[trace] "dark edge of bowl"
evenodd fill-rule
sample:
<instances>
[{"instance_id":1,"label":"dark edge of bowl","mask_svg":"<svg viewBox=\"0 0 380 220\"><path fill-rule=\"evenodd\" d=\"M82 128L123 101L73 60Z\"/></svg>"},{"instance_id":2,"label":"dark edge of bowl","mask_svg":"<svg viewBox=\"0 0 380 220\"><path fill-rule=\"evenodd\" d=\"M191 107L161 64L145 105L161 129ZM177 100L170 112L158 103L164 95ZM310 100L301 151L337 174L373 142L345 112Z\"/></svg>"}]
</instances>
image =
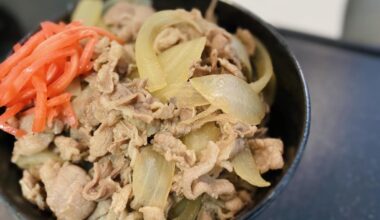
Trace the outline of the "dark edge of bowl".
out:
<instances>
[{"instance_id":1,"label":"dark edge of bowl","mask_svg":"<svg viewBox=\"0 0 380 220\"><path fill-rule=\"evenodd\" d=\"M308 87L300 65L297 60L294 54L289 47L286 42L283 36L271 25L257 16L249 10L237 3L227 0L218 0L226 4L236 8L256 20L274 36L278 41L279 45L281 45L289 55L294 66L296 67L298 76L302 84L304 100L305 102L305 120L304 120L302 137L298 143L299 147L296 153L296 155L290 166L284 175L279 182L269 194L254 207L253 211L247 213L241 216L241 219L252 219L260 214L266 208L271 205L274 200L285 188L291 179L294 175L295 171L299 164L306 146L310 130L311 114L311 108L310 97Z\"/></svg>"},{"instance_id":2,"label":"dark edge of bowl","mask_svg":"<svg viewBox=\"0 0 380 220\"><path fill-rule=\"evenodd\" d=\"M233 2L229 0L219 0L219 1L236 8L256 20L271 34L277 39L279 44L289 55L293 64L297 70L297 74L302 84L303 96L305 103L305 120L304 120L302 137L298 143L299 147L296 153L296 155L289 168L279 182L267 196L254 206L252 211L240 216L241 219L253 219L262 213L265 209L271 205L274 200L285 188L293 176L302 158L302 155L305 149L310 130L311 116L311 105L308 87L300 65L295 57L295 56L287 44L284 38L275 28L247 9L236 2ZM16 208L12 207L10 199L4 196L4 189L0 188L0 201L5 205L7 209L11 210L9 213L18 219L26 219L22 212ZM74 5L68 5L64 13L51 20L62 20L73 9ZM21 39L20 42L24 42L34 32L32 31ZM38 30L38 27L34 29Z\"/></svg>"}]
</instances>

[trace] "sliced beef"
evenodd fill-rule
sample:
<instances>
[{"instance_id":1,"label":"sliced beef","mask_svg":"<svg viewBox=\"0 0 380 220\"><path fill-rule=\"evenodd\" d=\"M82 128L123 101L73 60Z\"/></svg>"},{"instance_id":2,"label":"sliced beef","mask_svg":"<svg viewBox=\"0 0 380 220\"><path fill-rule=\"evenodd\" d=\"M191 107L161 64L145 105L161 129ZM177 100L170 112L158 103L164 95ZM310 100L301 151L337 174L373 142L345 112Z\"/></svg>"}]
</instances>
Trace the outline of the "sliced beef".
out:
<instances>
[{"instance_id":1,"label":"sliced beef","mask_svg":"<svg viewBox=\"0 0 380 220\"><path fill-rule=\"evenodd\" d=\"M254 139L251 141L249 141L249 143L253 152L253 155L256 163L261 173L264 173L270 170L281 169L284 165L284 161L282 156L283 152L283 142L279 139L269 138L265 138L263 139Z\"/></svg>"},{"instance_id":2,"label":"sliced beef","mask_svg":"<svg viewBox=\"0 0 380 220\"><path fill-rule=\"evenodd\" d=\"M59 136L54 139L54 144L56 145L59 152L60 156L63 160L70 161L78 161L82 159L81 154L81 150L83 149L78 142L74 139L70 137Z\"/></svg>"},{"instance_id":3,"label":"sliced beef","mask_svg":"<svg viewBox=\"0 0 380 220\"><path fill-rule=\"evenodd\" d=\"M66 162L62 167L59 163L49 162L44 164L40 170L41 179L45 187L47 196L46 202L49 207L57 217L59 219L66 220L79 220L87 218L91 214L95 207L95 203L87 200L82 196L81 192L84 186L91 179L84 170L77 166Z\"/></svg>"},{"instance_id":4,"label":"sliced beef","mask_svg":"<svg viewBox=\"0 0 380 220\"><path fill-rule=\"evenodd\" d=\"M36 179L29 171L25 170L24 170L22 179L19 181L21 188L22 195L29 201L34 204L37 205L40 209L44 210L46 207L46 205L43 186L39 183L38 179Z\"/></svg>"},{"instance_id":5,"label":"sliced beef","mask_svg":"<svg viewBox=\"0 0 380 220\"><path fill-rule=\"evenodd\" d=\"M83 189L82 194L85 199L92 201L98 201L110 198L118 189L121 185L114 180L114 179L120 172L125 165L127 165L127 162L123 155L117 155L111 156L104 157L100 160L94 163L92 179L86 183Z\"/></svg>"},{"instance_id":6,"label":"sliced beef","mask_svg":"<svg viewBox=\"0 0 380 220\"><path fill-rule=\"evenodd\" d=\"M19 157L20 156L29 156L35 154L44 150L48 147L53 140L54 136L53 134L49 133L39 133L35 134L31 133L20 138L15 142L13 152L12 158L12 162L15 162Z\"/></svg>"},{"instance_id":7,"label":"sliced beef","mask_svg":"<svg viewBox=\"0 0 380 220\"><path fill-rule=\"evenodd\" d=\"M89 143L89 160L93 162L96 158L104 156L108 151L108 149L111 145L113 140L113 135L112 128L110 127L101 125L94 133L94 135L90 138Z\"/></svg>"},{"instance_id":8,"label":"sliced beef","mask_svg":"<svg viewBox=\"0 0 380 220\"><path fill-rule=\"evenodd\" d=\"M135 40L138 32L144 21L155 11L150 7L128 3L127 1L119 1L107 11L103 18L104 23L117 35L127 41Z\"/></svg>"},{"instance_id":9,"label":"sliced beef","mask_svg":"<svg viewBox=\"0 0 380 220\"><path fill-rule=\"evenodd\" d=\"M155 135L153 141L152 140L153 148L154 150L160 153L164 156L166 160L171 161L175 161L178 166L182 168L189 167L190 167L195 163L196 159L195 152L192 150L188 150L186 146L180 140L176 138L169 132L160 132Z\"/></svg>"},{"instance_id":10,"label":"sliced beef","mask_svg":"<svg viewBox=\"0 0 380 220\"><path fill-rule=\"evenodd\" d=\"M123 56L126 56L124 48L119 44L115 42L111 42L109 49L104 51L95 62L97 64L95 70L97 71L96 80L96 87L100 92L108 94L113 92L115 85L119 80L119 76L115 69L117 65ZM105 62L102 61L105 60Z\"/></svg>"},{"instance_id":11,"label":"sliced beef","mask_svg":"<svg viewBox=\"0 0 380 220\"><path fill-rule=\"evenodd\" d=\"M214 167L217 161L219 150L218 146L214 143L210 141L207 146L207 148L203 151L202 152L202 157L201 157L199 162L194 166L190 168L184 170L182 179L181 180L181 186L183 191L183 195L188 199L194 200L195 199L201 194L203 193L199 191L194 193L193 189L193 185L194 181L198 180L200 177L210 172Z\"/></svg>"},{"instance_id":12,"label":"sliced beef","mask_svg":"<svg viewBox=\"0 0 380 220\"><path fill-rule=\"evenodd\" d=\"M132 194L132 185L130 184L131 185L127 185L120 189L112 195L112 202L110 208L110 210L117 214L119 214L123 212L127 207L127 205Z\"/></svg>"},{"instance_id":13,"label":"sliced beef","mask_svg":"<svg viewBox=\"0 0 380 220\"><path fill-rule=\"evenodd\" d=\"M159 33L154 42L153 48L154 48L157 53L159 53L187 39L185 34L182 33L178 28L172 27L168 27Z\"/></svg>"},{"instance_id":14,"label":"sliced beef","mask_svg":"<svg viewBox=\"0 0 380 220\"><path fill-rule=\"evenodd\" d=\"M95 209L92 213L88 218L88 220L105 220L109 211L110 205L111 205L111 201L109 198L108 200L104 200L97 203L97 205Z\"/></svg>"}]
</instances>

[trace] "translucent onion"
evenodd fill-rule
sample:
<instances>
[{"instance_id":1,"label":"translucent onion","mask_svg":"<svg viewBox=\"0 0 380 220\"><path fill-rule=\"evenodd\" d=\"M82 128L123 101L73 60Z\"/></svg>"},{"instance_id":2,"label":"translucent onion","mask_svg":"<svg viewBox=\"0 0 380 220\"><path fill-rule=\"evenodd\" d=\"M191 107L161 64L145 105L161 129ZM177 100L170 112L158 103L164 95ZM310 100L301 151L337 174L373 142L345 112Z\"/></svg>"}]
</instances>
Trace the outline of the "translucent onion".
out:
<instances>
[{"instance_id":1,"label":"translucent onion","mask_svg":"<svg viewBox=\"0 0 380 220\"><path fill-rule=\"evenodd\" d=\"M40 165L41 165L47 161L50 160L55 160L59 161L61 160L59 156L55 154L50 151L43 151L32 155L26 156L20 156L15 163L17 166L23 169L26 169Z\"/></svg>"},{"instance_id":2,"label":"translucent onion","mask_svg":"<svg viewBox=\"0 0 380 220\"><path fill-rule=\"evenodd\" d=\"M235 173L244 180L251 184L251 185L259 187L265 187L270 186L270 183L263 179L260 174L259 170L257 167L250 149L246 148L243 150L233 158L232 163Z\"/></svg>"},{"instance_id":3,"label":"translucent onion","mask_svg":"<svg viewBox=\"0 0 380 220\"><path fill-rule=\"evenodd\" d=\"M193 78L190 81L193 87L202 95L214 106L221 109L222 111L243 122L255 125L260 124L265 115L265 105L260 99L257 93L253 91L245 81L235 76L228 74L222 74L218 75L210 75Z\"/></svg>"},{"instance_id":4,"label":"translucent onion","mask_svg":"<svg viewBox=\"0 0 380 220\"><path fill-rule=\"evenodd\" d=\"M197 155L198 156L202 150L206 148L209 141L211 141L215 142L220 138L221 134L220 129L215 125L216 124L212 122L204 125L200 128L196 130L191 131L190 133L184 136L182 140L183 142L189 149L194 150Z\"/></svg>"},{"instance_id":5,"label":"translucent onion","mask_svg":"<svg viewBox=\"0 0 380 220\"><path fill-rule=\"evenodd\" d=\"M98 24L102 14L103 6L103 1L101 0L81 0L77 5L72 15L71 20L74 21L79 21L83 22L84 25L91 26L95 26Z\"/></svg>"},{"instance_id":6,"label":"translucent onion","mask_svg":"<svg viewBox=\"0 0 380 220\"><path fill-rule=\"evenodd\" d=\"M148 79L148 90L151 92L161 89L167 85L167 83L165 79L166 75L164 69L161 65L158 57L153 48L153 44L155 39L162 29L169 26L180 23L188 23L198 29L200 28L197 25L191 18L187 12L180 10L164 10L166 11L161 11L154 14L147 19L142 26L137 36L135 48L136 52L136 62L140 77L140 78L144 79Z\"/></svg>"},{"instance_id":7,"label":"translucent onion","mask_svg":"<svg viewBox=\"0 0 380 220\"><path fill-rule=\"evenodd\" d=\"M263 96L266 103L270 106L274 103L275 98L276 94L277 82L276 77L273 73L272 77L267 85L264 89L263 92Z\"/></svg>"},{"instance_id":8,"label":"translucent onion","mask_svg":"<svg viewBox=\"0 0 380 220\"><path fill-rule=\"evenodd\" d=\"M234 48L236 52L238 57L242 62L247 69L248 71L247 75L248 79L251 79L252 77L252 68L248 52L242 42L234 35L232 35L232 40L231 44L233 48Z\"/></svg>"},{"instance_id":9,"label":"translucent onion","mask_svg":"<svg viewBox=\"0 0 380 220\"><path fill-rule=\"evenodd\" d=\"M181 84L186 82L190 77L190 68L195 62L201 58L201 55L205 47L206 41L206 37L200 37L202 38L197 38L193 40L185 42L170 48L159 55L159 60L164 72L166 76L166 81L168 85L175 84Z\"/></svg>"},{"instance_id":10,"label":"translucent onion","mask_svg":"<svg viewBox=\"0 0 380 220\"><path fill-rule=\"evenodd\" d=\"M250 84L251 88L257 93L260 93L267 85L271 79L274 74L273 71L273 67L272 63L271 58L268 51L261 41L256 38L255 39L256 45L256 49L254 59L253 61L255 66L258 77L258 80Z\"/></svg>"},{"instance_id":11,"label":"translucent onion","mask_svg":"<svg viewBox=\"0 0 380 220\"><path fill-rule=\"evenodd\" d=\"M170 99L171 98L175 98L176 100L176 105L181 108L188 107L196 107L206 105L210 103L198 92L192 87L190 83L187 82L183 84L173 84L153 93L154 96L158 98L162 101L166 101Z\"/></svg>"},{"instance_id":12,"label":"translucent onion","mask_svg":"<svg viewBox=\"0 0 380 220\"><path fill-rule=\"evenodd\" d=\"M181 121L181 123L188 124L194 123L196 121L201 120L205 118L209 117L215 112L219 110L219 108L211 105L208 108L194 116L194 117L187 119L183 121Z\"/></svg>"},{"instance_id":13,"label":"translucent onion","mask_svg":"<svg viewBox=\"0 0 380 220\"><path fill-rule=\"evenodd\" d=\"M104 4L103 13L104 13L108 10L114 5L119 2L123 1L128 2L134 4L150 6L152 6L152 0L107 0L107 2L106 0Z\"/></svg>"},{"instance_id":14,"label":"translucent onion","mask_svg":"<svg viewBox=\"0 0 380 220\"><path fill-rule=\"evenodd\" d=\"M195 107L205 105L208 103L187 81L190 76L190 66L196 61L200 59L206 43L206 37L202 37L189 41L185 42L170 48L159 55L159 60L165 74L167 86L153 93L154 96L159 98L163 101L167 101L171 98L176 98L178 107Z\"/></svg>"},{"instance_id":15,"label":"translucent onion","mask_svg":"<svg viewBox=\"0 0 380 220\"><path fill-rule=\"evenodd\" d=\"M179 202L173 206L169 213L170 219L177 220L195 220L201 207L202 201L201 197L199 197L195 200L189 200L184 198Z\"/></svg>"},{"instance_id":16,"label":"translucent onion","mask_svg":"<svg viewBox=\"0 0 380 220\"><path fill-rule=\"evenodd\" d=\"M161 208L165 208L172 183L172 181L174 174L174 170L175 166L174 162L170 162L166 161L164 157L158 153L148 146L141 150L140 154L137 156L136 161L134 166L133 179L132 185L134 197L134 205L138 207L143 206L153 206Z\"/></svg>"}]
</instances>

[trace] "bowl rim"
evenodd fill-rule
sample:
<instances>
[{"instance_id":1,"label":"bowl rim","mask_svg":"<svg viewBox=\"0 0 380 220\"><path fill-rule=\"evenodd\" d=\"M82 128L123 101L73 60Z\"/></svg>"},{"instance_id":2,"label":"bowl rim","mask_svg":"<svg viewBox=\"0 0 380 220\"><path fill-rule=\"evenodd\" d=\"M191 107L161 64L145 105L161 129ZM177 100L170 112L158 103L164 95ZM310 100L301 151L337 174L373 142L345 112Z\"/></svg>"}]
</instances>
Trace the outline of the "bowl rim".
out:
<instances>
[{"instance_id":1,"label":"bowl rim","mask_svg":"<svg viewBox=\"0 0 380 220\"><path fill-rule=\"evenodd\" d=\"M280 47L284 49L289 56L292 64L296 67L298 77L300 79L302 88L304 103L305 116L302 127L302 136L298 144L298 148L296 152L295 156L292 162L287 170L280 180L270 193L265 196L262 200L253 207L253 209L240 217L242 219L253 219L258 216L267 208L273 203L274 199L280 195L293 177L296 170L301 161L303 153L304 153L308 139L310 131L311 117L311 109L310 96L308 86L306 81L301 67L297 59L284 38L273 26L262 19L254 13L245 7L244 7L235 1L227 0L219 0L219 1L229 6L237 9L250 17L255 20L267 30L278 42Z\"/></svg>"},{"instance_id":2,"label":"bowl rim","mask_svg":"<svg viewBox=\"0 0 380 220\"><path fill-rule=\"evenodd\" d=\"M236 9L242 13L248 15L251 19L255 20L267 30L269 34L273 35L278 42L280 47L282 47L288 55L293 65L295 66L297 74L301 82L303 96L305 115L302 127L302 136L298 144L298 147L294 159L285 173L273 189L258 203L250 210L238 218L243 220L253 219L258 216L267 208L272 204L276 197L280 195L293 177L295 172L301 161L303 153L304 153L310 132L311 116L311 101L308 86L301 67L297 59L284 38L272 25L268 23L251 11L237 2L229 0L217 0L220 2ZM9 214L19 219L25 219L25 215L19 210L13 206L11 199L4 195L4 189L0 189L0 203L4 204L6 208L10 210ZM73 4L69 4L61 15L51 20L60 20L69 14L73 10L74 6ZM20 39L19 42L23 42L31 36L35 31L39 29L39 25L36 28L29 32Z\"/></svg>"}]
</instances>

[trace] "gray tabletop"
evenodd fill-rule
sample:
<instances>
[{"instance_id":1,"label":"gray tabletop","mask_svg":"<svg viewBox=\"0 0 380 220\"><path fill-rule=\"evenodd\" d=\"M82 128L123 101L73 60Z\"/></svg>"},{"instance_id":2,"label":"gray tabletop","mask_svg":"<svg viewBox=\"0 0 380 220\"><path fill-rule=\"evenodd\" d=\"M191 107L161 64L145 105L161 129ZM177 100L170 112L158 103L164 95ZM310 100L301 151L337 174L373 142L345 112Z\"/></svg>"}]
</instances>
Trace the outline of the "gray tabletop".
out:
<instances>
[{"instance_id":1,"label":"gray tabletop","mask_svg":"<svg viewBox=\"0 0 380 220\"><path fill-rule=\"evenodd\" d=\"M380 144L378 140L380 136L380 58L313 41L288 36L287 40L300 62L310 89L312 109L312 121L310 138L302 160L294 177L284 191L257 219L262 220L293 219L380 219ZM11 210L0 204L0 219L13 219ZM10 45L1 45L2 49Z\"/></svg>"}]
</instances>

